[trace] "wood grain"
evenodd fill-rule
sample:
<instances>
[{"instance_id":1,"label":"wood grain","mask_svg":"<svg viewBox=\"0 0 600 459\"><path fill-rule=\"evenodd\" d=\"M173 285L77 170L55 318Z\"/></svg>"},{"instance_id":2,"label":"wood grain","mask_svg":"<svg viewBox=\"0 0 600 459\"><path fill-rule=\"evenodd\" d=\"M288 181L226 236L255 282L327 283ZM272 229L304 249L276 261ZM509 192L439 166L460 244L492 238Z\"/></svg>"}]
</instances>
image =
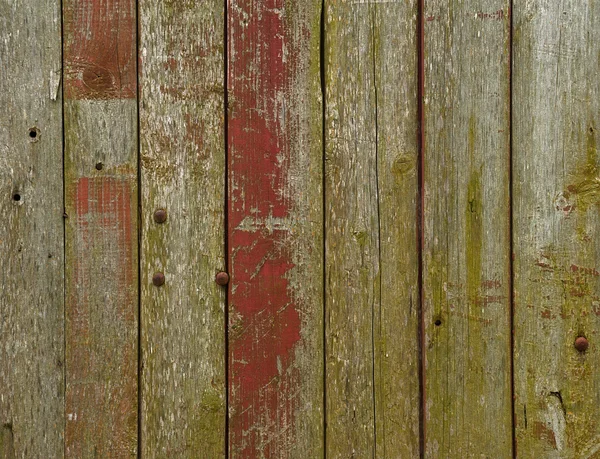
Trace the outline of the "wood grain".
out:
<instances>
[{"instance_id":1,"label":"wood grain","mask_svg":"<svg viewBox=\"0 0 600 459\"><path fill-rule=\"evenodd\" d=\"M141 304L142 394L141 449L143 457L199 457L216 458L225 456L226 385L225 380L225 290L215 283L215 274L225 268L225 182L224 5L223 1L184 2L141 0L139 4L140 24L140 114L142 227L141 248ZM166 281L162 287L154 287L151 280L154 272L164 272ZM167 212L167 221L159 225L152 215L160 208Z\"/></svg>"},{"instance_id":2,"label":"wood grain","mask_svg":"<svg viewBox=\"0 0 600 459\"><path fill-rule=\"evenodd\" d=\"M328 0L325 4L325 64L326 112L325 128L326 212L326 319L327 455L331 457L414 457L419 455L419 370L418 335L419 319L417 225L417 152L417 2L390 2L377 4Z\"/></svg>"},{"instance_id":3,"label":"wood grain","mask_svg":"<svg viewBox=\"0 0 600 459\"><path fill-rule=\"evenodd\" d=\"M66 429L65 440L67 457L133 457L137 455L138 255L137 228L137 178L136 15L135 1L63 1L64 49L65 208L68 216L66 228Z\"/></svg>"},{"instance_id":4,"label":"wood grain","mask_svg":"<svg viewBox=\"0 0 600 459\"><path fill-rule=\"evenodd\" d=\"M231 280L229 294L229 450L230 458L247 457L321 457L323 453L323 324L322 116L319 65L320 0L228 0L228 130L229 154L228 239Z\"/></svg>"},{"instance_id":5,"label":"wood grain","mask_svg":"<svg viewBox=\"0 0 600 459\"><path fill-rule=\"evenodd\" d=\"M600 128L600 86L597 79L600 66L600 7L599 3L551 2L538 0L514 5L514 138L514 174L515 310L515 412L517 457L578 458L598 457L600 449L600 381L597 370L600 363L600 273L600 241L596 235L600 221L599 156L597 139ZM578 335L587 337L591 345L586 352L578 353L573 344Z\"/></svg>"},{"instance_id":6,"label":"wood grain","mask_svg":"<svg viewBox=\"0 0 600 459\"><path fill-rule=\"evenodd\" d=\"M476 1L440 1L426 1L424 12L424 86L423 93L424 141L423 164L423 305L424 311L425 453L426 457L512 457L511 355L510 204L509 186L510 168L510 32L509 2L505 0L485 2L485 9Z\"/></svg>"},{"instance_id":7,"label":"wood grain","mask_svg":"<svg viewBox=\"0 0 600 459\"><path fill-rule=\"evenodd\" d=\"M62 96L59 88L61 71L60 2L53 0L29 1L0 1L0 59L1 65L0 90L0 201L0 250L2 254L0 267L0 457L12 459L18 457L63 457L64 363L63 229L62 150Z\"/></svg>"}]
</instances>

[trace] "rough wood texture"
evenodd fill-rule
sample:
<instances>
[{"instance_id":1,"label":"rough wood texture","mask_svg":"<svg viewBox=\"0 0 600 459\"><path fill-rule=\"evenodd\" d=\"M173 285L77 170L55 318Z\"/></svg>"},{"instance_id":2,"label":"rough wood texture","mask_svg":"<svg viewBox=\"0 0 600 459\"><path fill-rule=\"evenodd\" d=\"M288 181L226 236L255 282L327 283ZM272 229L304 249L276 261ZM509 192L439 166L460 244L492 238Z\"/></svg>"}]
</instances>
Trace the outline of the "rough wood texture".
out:
<instances>
[{"instance_id":1,"label":"rough wood texture","mask_svg":"<svg viewBox=\"0 0 600 459\"><path fill-rule=\"evenodd\" d=\"M140 24L140 99L142 206L141 271L142 370L141 379L142 398L141 447L143 457L224 457L226 436L225 333L225 289L215 284L215 274L225 268L225 186L224 1L174 2L170 0L141 0L139 4ZM151 284L154 272L164 272L166 281L160 288ZM159 225L152 215L159 209L167 210L167 220Z\"/></svg>"},{"instance_id":2,"label":"rough wood texture","mask_svg":"<svg viewBox=\"0 0 600 459\"><path fill-rule=\"evenodd\" d=\"M333 457L414 457L419 455L419 376L418 334L419 320L417 226L417 87L416 2L375 2L327 0L325 4L325 69L326 105L325 135L326 149L326 321L327 455Z\"/></svg>"},{"instance_id":3,"label":"rough wood texture","mask_svg":"<svg viewBox=\"0 0 600 459\"><path fill-rule=\"evenodd\" d=\"M60 2L53 0L33 2L1 0L0 5L0 68L0 106L2 110L0 121L0 227L1 272L0 277L0 458L63 457L64 357L63 237L62 168L62 98L59 88L61 67Z\"/></svg>"},{"instance_id":4,"label":"rough wood texture","mask_svg":"<svg viewBox=\"0 0 600 459\"><path fill-rule=\"evenodd\" d=\"M63 2L65 103L64 108L65 146L65 204L68 217L66 229L66 439L66 457L131 457L137 455L137 343L138 321L137 186L136 15L135 1L68 0Z\"/></svg>"},{"instance_id":5,"label":"rough wood texture","mask_svg":"<svg viewBox=\"0 0 600 459\"><path fill-rule=\"evenodd\" d=\"M229 177L228 218L229 268L232 276L229 293L229 450L231 458L248 457L314 458L323 455L323 368L322 117L319 63L320 0L228 0Z\"/></svg>"},{"instance_id":6,"label":"rough wood texture","mask_svg":"<svg viewBox=\"0 0 600 459\"><path fill-rule=\"evenodd\" d=\"M596 140L600 131L600 86L597 79L600 66L600 3L556 2L537 0L524 3L515 2L514 33L514 135L513 139L514 175L515 308L515 414L518 457L575 458L599 457L600 451L600 382L598 370L600 364L600 240L597 235L600 222L600 158ZM573 345L577 336L586 336L591 344L587 352L579 353Z\"/></svg>"},{"instance_id":7,"label":"rough wood texture","mask_svg":"<svg viewBox=\"0 0 600 459\"><path fill-rule=\"evenodd\" d=\"M425 2L424 21L424 73L423 246L425 425L425 456L430 457L512 457L511 348L510 216L509 199L510 155L510 21L508 0L487 1L483 10L481 2L433 0Z\"/></svg>"}]
</instances>

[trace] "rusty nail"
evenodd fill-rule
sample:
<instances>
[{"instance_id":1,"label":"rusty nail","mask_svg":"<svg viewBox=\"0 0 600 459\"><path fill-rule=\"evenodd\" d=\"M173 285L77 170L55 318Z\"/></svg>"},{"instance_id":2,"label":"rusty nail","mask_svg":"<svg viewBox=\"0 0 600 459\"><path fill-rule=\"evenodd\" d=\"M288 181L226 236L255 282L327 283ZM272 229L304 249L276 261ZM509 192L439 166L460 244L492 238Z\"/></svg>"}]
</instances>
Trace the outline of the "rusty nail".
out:
<instances>
[{"instance_id":1,"label":"rusty nail","mask_svg":"<svg viewBox=\"0 0 600 459\"><path fill-rule=\"evenodd\" d=\"M588 349L589 345L588 341L585 337L581 336L577 338L576 339L574 345L575 348L580 352L584 352Z\"/></svg>"},{"instance_id":2,"label":"rusty nail","mask_svg":"<svg viewBox=\"0 0 600 459\"><path fill-rule=\"evenodd\" d=\"M154 274L152 278L152 281L155 286L162 286L165 282L165 276L163 273L159 272L158 272Z\"/></svg>"},{"instance_id":3,"label":"rusty nail","mask_svg":"<svg viewBox=\"0 0 600 459\"><path fill-rule=\"evenodd\" d=\"M163 223L165 222L167 218L167 214L166 210L162 209L159 209L154 212L154 219L156 223Z\"/></svg>"},{"instance_id":4,"label":"rusty nail","mask_svg":"<svg viewBox=\"0 0 600 459\"><path fill-rule=\"evenodd\" d=\"M217 284L223 286L227 285L229 281L229 274L225 272L220 272L216 275L216 279L215 279Z\"/></svg>"}]
</instances>

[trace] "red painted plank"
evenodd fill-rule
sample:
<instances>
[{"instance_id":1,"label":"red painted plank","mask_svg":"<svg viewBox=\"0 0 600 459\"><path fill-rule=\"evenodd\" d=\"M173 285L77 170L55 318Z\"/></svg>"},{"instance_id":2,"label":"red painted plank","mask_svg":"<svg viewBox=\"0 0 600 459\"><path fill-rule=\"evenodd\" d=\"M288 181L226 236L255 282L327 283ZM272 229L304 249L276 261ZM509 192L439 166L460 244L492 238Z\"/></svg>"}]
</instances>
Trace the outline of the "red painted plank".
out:
<instances>
[{"instance_id":1,"label":"red painted plank","mask_svg":"<svg viewBox=\"0 0 600 459\"><path fill-rule=\"evenodd\" d=\"M136 211L132 206L132 190L129 180L109 177L85 178L78 179L71 202L75 204L73 243L73 266L67 270L69 288L67 318L68 326L67 341L66 452L69 457L84 457L93 449L101 457L129 455L134 452L137 427L137 388L132 379L132 370L137 367L137 349L132 340L124 344L106 338L112 335L115 331L104 331L97 326L111 316L115 326L135 331L137 320L135 313L136 293L132 286L137 279L132 268L136 264L134 249L136 229L132 221ZM113 300L98 299L99 282L106 285L104 293Z\"/></svg>"},{"instance_id":2,"label":"red painted plank","mask_svg":"<svg viewBox=\"0 0 600 459\"><path fill-rule=\"evenodd\" d=\"M130 457L137 456L138 278L137 219L137 115L136 0L64 0L62 9L64 28L63 59L64 63L65 205L68 216L66 223L66 367L66 408L65 453L67 457Z\"/></svg>"},{"instance_id":3,"label":"red painted plank","mask_svg":"<svg viewBox=\"0 0 600 459\"><path fill-rule=\"evenodd\" d=\"M298 139L309 135L301 130L314 123L310 119L303 125L304 114L309 112L320 126L319 113L310 113L311 96L296 96L310 79L304 75L311 35L308 24L319 17L313 1L300 6L295 2L283 0L256 2L249 0L228 0L228 91L229 99L228 144L229 197L228 218L229 269L232 276L229 293L229 449L232 457L288 457L291 451L308 451L304 446L298 446L306 419L296 419L305 408L306 398L304 390L312 379L298 362L298 353L306 352L303 327L311 311L318 310L321 300L318 292L312 300L305 297L302 290L295 281L297 275L307 270L297 260L312 249L297 242L300 234L308 233L304 216L296 214L297 203L312 192L301 187L312 187L317 194L321 183L301 183L309 175L307 170L298 171L294 165L299 156ZM306 365L314 357L317 374L321 367L319 349L306 358ZM320 438L310 438L312 452L318 451ZM304 146L305 151L315 151L310 140ZM315 387L314 392L318 406L321 388ZM322 286L320 276L308 283ZM317 337L310 347L321 346ZM320 162L320 139L316 151Z\"/></svg>"},{"instance_id":4,"label":"red painted plank","mask_svg":"<svg viewBox=\"0 0 600 459\"><path fill-rule=\"evenodd\" d=\"M65 99L120 99L136 97L136 29L135 0L86 0L78 1L70 0L65 2L64 21L66 43L65 50Z\"/></svg>"}]
</instances>

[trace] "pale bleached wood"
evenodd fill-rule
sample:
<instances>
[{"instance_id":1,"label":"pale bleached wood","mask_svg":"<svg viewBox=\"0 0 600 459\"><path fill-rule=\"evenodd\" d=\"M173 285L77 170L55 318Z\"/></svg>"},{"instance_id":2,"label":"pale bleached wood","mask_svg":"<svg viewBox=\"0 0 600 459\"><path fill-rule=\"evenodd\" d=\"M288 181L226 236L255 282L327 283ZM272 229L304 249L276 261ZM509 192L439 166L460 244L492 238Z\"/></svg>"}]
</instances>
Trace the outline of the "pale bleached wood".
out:
<instances>
[{"instance_id":1,"label":"pale bleached wood","mask_svg":"<svg viewBox=\"0 0 600 459\"><path fill-rule=\"evenodd\" d=\"M142 391L141 448L144 457L219 458L225 455L226 386L225 381L225 289L215 283L215 275L225 268L224 252L225 174L224 83L224 1L182 2L141 0L139 4L140 25L140 111L142 226L141 251L141 337L142 359L141 387ZM164 272L166 281L162 287L153 286L151 278L155 272ZM157 209L167 210L167 221L161 224L154 222L153 214Z\"/></svg>"},{"instance_id":2,"label":"pale bleached wood","mask_svg":"<svg viewBox=\"0 0 600 459\"><path fill-rule=\"evenodd\" d=\"M324 428L323 401L323 289L322 112L319 64L321 0L228 0L228 170L229 174L228 219L229 263L231 274L229 298L229 457L323 458Z\"/></svg>"},{"instance_id":3,"label":"pale bleached wood","mask_svg":"<svg viewBox=\"0 0 600 459\"><path fill-rule=\"evenodd\" d=\"M65 191L66 223L66 357L65 456L70 457L135 457L137 453L138 300L137 161L136 10L135 0L103 2L67 0L63 4L64 42L63 51L64 67Z\"/></svg>"},{"instance_id":4,"label":"pale bleached wood","mask_svg":"<svg viewBox=\"0 0 600 459\"><path fill-rule=\"evenodd\" d=\"M418 345L419 309L417 227L417 33L416 2L351 2L330 0L325 2L325 69L326 109L325 132L326 206L326 337L327 455L331 457L416 457L419 453L419 362Z\"/></svg>"},{"instance_id":5,"label":"pale bleached wood","mask_svg":"<svg viewBox=\"0 0 600 459\"><path fill-rule=\"evenodd\" d=\"M516 2L514 12L513 115L515 284L515 395L516 447L518 457L573 458L599 457L600 444L600 382L598 370L600 363L600 320L600 241L598 237L600 192L600 177L597 139L600 128L600 6L597 2L537 1ZM590 341L590 348L582 354L574 348L574 340L582 334Z\"/></svg>"},{"instance_id":6,"label":"pale bleached wood","mask_svg":"<svg viewBox=\"0 0 600 459\"><path fill-rule=\"evenodd\" d=\"M62 100L60 88L61 60L60 2L53 0L33 2L2 0L0 4L0 105L2 112L0 119L0 249L0 437L0 458L63 457L64 363L63 231L62 150ZM29 137L32 128L36 138ZM20 197L19 202L13 198L17 193Z\"/></svg>"},{"instance_id":7,"label":"pale bleached wood","mask_svg":"<svg viewBox=\"0 0 600 459\"><path fill-rule=\"evenodd\" d=\"M510 210L509 206L510 148L510 30L509 1L499 0L486 2L433 0L424 3L424 67L423 250L425 429L425 457L483 457L504 458L512 457L511 354Z\"/></svg>"}]
</instances>

